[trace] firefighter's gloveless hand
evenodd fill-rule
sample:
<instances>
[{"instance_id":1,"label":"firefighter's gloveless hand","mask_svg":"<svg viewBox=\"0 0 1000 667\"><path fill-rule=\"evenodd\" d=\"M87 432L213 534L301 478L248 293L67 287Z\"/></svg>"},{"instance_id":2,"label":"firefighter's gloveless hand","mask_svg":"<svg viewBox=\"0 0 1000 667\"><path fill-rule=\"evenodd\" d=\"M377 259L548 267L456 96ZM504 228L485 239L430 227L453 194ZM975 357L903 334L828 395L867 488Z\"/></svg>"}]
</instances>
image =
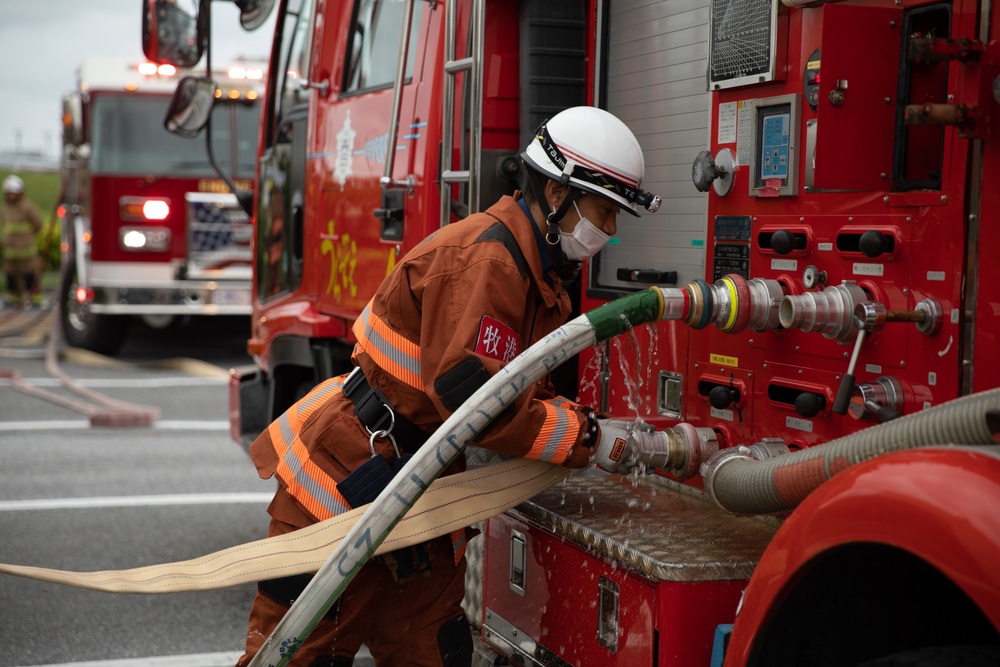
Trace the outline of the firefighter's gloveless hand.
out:
<instances>
[{"instance_id":1,"label":"firefighter's gloveless hand","mask_svg":"<svg viewBox=\"0 0 1000 667\"><path fill-rule=\"evenodd\" d=\"M607 419L597 419L600 431L599 440L595 448L592 462L608 472L627 473L639 466L649 469L665 465L669 455L669 440L666 433L654 431L648 426L640 426L634 421Z\"/></svg>"}]
</instances>

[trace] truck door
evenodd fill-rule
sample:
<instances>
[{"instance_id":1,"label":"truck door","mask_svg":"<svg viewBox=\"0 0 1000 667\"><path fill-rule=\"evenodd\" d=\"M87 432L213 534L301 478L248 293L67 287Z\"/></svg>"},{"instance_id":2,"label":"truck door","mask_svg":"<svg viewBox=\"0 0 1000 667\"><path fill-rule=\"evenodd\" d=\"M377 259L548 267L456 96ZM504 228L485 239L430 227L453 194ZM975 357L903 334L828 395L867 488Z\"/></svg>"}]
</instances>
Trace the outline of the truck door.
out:
<instances>
[{"instance_id":1,"label":"truck door","mask_svg":"<svg viewBox=\"0 0 1000 667\"><path fill-rule=\"evenodd\" d=\"M422 239L419 222L404 219L403 209L414 189L380 187L379 180L384 174L389 147L395 143L392 179L402 182L410 176L415 190L437 175L423 175L419 157L427 147L427 118L413 118L420 84L421 60L419 46L425 42L426 25L433 11L427 2L413 0L404 77L399 99L399 123L392 129L394 87L401 48L401 32L408 3L403 0L353 0L342 5L339 30L326 29L323 63L342 63L339 73L335 64L329 76L339 78L329 96L318 99L318 136L309 156L310 182L322 183L321 203L316 210L317 239L311 235L309 243L317 254L317 290L321 311L353 322L400 255L404 245ZM384 212L383 219L375 218L377 208Z\"/></svg>"},{"instance_id":2,"label":"truck door","mask_svg":"<svg viewBox=\"0 0 1000 667\"><path fill-rule=\"evenodd\" d=\"M289 0L279 21L271 85L276 91L268 102L271 108L264 131L264 143L260 165L260 187L257 216L257 298L260 303L266 303L291 292L299 286L302 278L303 234L306 188L305 183L309 88L308 75L312 41L313 0Z\"/></svg>"},{"instance_id":3,"label":"truck door","mask_svg":"<svg viewBox=\"0 0 1000 667\"><path fill-rule=\"evenodd\" d=\"M624 121L637 136L644 149L646 164L644 188L663 197L663 203L658 212L620 225L617 244L607 246L592 264L589 292L599 298L612 298L653 284L682 285L687 281L704 277L707 199L691 187L689 179L691 156L707 148L710 101L704 78L708 65L705 37L708 28L709 2L702 0L651 3L638 0L618 0L606 17L608 37L600 58L604 99L597 102Z\"/></svg>"}]
</instances>

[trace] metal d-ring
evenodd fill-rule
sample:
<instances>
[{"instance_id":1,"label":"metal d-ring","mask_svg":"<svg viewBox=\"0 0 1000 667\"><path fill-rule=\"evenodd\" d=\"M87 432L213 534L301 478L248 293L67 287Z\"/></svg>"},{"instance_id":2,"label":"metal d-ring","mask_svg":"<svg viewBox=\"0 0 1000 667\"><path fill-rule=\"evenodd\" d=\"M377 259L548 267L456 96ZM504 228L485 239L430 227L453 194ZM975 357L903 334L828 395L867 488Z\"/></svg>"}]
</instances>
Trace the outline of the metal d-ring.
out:
<instances>
[{"instance_id":1,"label":"metal d-ring","mask_svg":"<svg viewBox=\"0 0 1000 667\"><path fill-rule=\"evenodd\" d=\"M390 419L388 428L374 431L365 426L370 435L369 444L371 455L372 457L376 456L376 451L374 446L374 442L379 439L386 438L391 442L397 457L401 455L394 437L391 432L395 424L395 417L394 412L390 406L383 403L383 407L388 411Z\"/></svg>"},{"instance_id":2,"label":"metal d-ring","mask_svg":"<svg viewBox=\"0 0 1000 667\"><path fill-rule=\"evenodd\" d=\"M550 212L546 218L548 229L544 237L547 244L551 246L555 246L559 244L560 240L560 234L558 230L558 223L553 221L556 212Z\"/></svg>"}]
</instances>

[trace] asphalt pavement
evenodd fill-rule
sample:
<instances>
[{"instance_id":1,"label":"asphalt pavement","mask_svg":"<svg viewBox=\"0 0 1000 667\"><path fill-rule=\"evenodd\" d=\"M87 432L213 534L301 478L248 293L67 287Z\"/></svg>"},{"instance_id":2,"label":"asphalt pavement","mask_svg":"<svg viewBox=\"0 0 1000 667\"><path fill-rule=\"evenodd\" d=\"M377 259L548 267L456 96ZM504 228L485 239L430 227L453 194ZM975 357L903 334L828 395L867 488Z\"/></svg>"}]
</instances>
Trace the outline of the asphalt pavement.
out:
<instances>
[{"instance_id":1,"label":"asphalt pavement","mask_svg":"<svg viewBox=\"0 0 1000 667\"><path fill-rule=\"evenodd\" d=\"M250 363L245 351L248 320L191 323L162 332L135 325L121 354L113 359L59 348L58 365L79 387L71 392L53 374L44 357L51 321L45 312L0 315L0 562L85 571L124 568L188 559L264 537L267 524L266 507L275 482L258 478L247 453L228 436L227 376L229 367ZM0 667L39 665L114 665L118 667L185 667L231 665L241 655L254 584L211 591L161 595L108 594L0 574ZM112 399L152 408L160 414L149 426L94 427L84 404L94 401L94 391ZM355 664L371 665L370 658L362 654Z\"/></svg>"}]
</instances>

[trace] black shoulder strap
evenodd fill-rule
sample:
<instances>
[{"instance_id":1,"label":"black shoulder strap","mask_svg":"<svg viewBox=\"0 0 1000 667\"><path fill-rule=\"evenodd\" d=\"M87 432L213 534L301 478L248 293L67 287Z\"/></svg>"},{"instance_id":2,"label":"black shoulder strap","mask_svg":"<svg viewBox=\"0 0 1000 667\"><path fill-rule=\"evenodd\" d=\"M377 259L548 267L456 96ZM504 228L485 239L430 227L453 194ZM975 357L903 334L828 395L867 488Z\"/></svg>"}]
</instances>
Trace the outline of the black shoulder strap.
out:
<instances>
[{"instance_id":1,"label":"black shoulder strap","mask_svg":"<svg viewBox=\"0 0 1000 667\"><path fill-rule=\"evenodd\" d=\"M518 268L522 278L528 277L528 264L516 240L511 232L502 222L497 222L492 225L477 238L475 242L499 242L507 249Z\"/></svg>"}]
</instances>

